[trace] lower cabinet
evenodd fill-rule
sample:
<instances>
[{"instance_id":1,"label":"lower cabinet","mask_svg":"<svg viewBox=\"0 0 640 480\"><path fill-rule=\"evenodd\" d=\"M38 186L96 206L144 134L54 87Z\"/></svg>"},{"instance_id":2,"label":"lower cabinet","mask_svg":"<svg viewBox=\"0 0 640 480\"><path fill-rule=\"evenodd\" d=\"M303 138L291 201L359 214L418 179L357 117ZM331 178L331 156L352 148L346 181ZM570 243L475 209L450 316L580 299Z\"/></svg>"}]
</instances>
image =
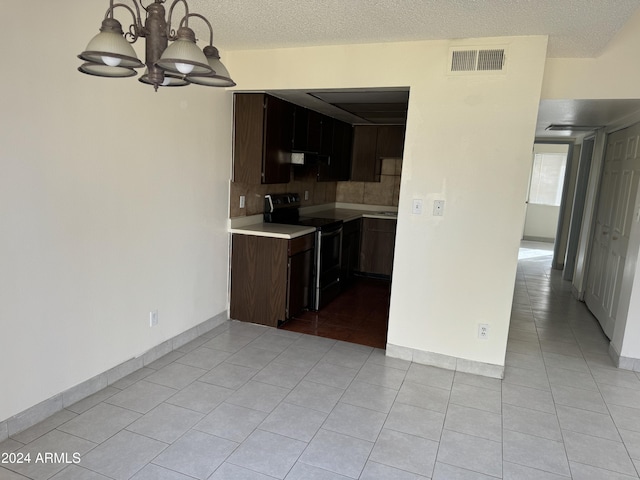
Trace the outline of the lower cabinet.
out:
<instances>
[{"instance_id":1,"label":"lower cabinet","mask_svg":"<svg viewBox=\"0 0 640 480\"><path fill-rule=\"evenodd\" d=\"M362 227L359 269L361 273L390 277L392 273L397 220L393 219L364 218L362 218Z\"/></svg>"},{"instance_id":2,"label":"lower cabinet","mask_svg":"<svg viewBox=\"0 0 640 480\"><path fill-rule=\"evenodd\" d=\"M311 277L315 237L313 233L289 240L285 239L238 234L232 234L231 288L230 317L233 319L276 327L309 306L310 292L312 285Z\"/></svg>"}]
</instances>

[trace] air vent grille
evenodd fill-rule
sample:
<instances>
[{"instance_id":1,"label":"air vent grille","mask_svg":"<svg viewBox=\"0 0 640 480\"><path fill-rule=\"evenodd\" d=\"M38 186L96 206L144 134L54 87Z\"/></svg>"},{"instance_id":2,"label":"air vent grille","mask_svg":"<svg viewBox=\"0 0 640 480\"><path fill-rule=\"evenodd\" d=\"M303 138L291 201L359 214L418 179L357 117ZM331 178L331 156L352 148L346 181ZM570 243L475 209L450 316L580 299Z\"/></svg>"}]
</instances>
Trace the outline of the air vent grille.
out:
<instances>
[{"instance_id":1,"label":"air vent grille","mask_svg":"<svg viewBox=\"0 0 640 480\"><path fill-rule=\"evenodd\" d=\"M466 50L464 51L453 51L452 57L451 68L451 72L468 71L475 71L478 54L478 50Z\"/></svg>"},{"instance_id":2,"label":"air vent grille","mask_svg":"<svg viewBox=\"0 0 640 480\"><path fill-rule=\"evenodd\" d=\"M503 71L506 58L505 53L505 49L502 48L498 49L451 49L451 57L449 73L487 72L493 73Z\"/></svg>"}]
</instances>

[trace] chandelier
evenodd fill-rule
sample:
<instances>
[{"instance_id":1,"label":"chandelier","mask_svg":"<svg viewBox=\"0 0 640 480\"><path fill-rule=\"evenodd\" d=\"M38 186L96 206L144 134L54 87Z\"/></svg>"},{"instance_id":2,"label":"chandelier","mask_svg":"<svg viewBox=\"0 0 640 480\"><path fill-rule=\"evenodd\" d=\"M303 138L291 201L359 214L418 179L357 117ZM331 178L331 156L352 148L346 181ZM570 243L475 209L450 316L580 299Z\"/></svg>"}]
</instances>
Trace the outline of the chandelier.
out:
<instances>
[{"instance_id":1,"label":"chandelier","mask_svg":"<svg viewBox=\"0 0 640 480\"><path fill-rule=\"evenodd\" d=\"M111 0L98 35L89 42L85 50L78 57L85 62L78 68L80 72L91 75L114 78L135 76L137 68L146 67L146 71L138 80L143 83L153 85L156 92L159 87L185 86L192 83L206 86L229 87L236 85L226 68L222 63L217 48L213 46L213 30L210 22L202 15L189 12L189 7L186 0L173 0L169 9L168 17L165 21L165 0L156 0L146 7L141 0L128 0L134 5L135 10L125 3L115 3ZM202 51L197 45L194 31L189 26L189 18L199 18L210 28L209 44ZM124 33L120 22L113 17L115 7L123 7L131 13L133 20L128 32ZM185 14L179 22L177 32L171 28L174 7L179 3L184 3ZM131 44L136 42L141 37L146 38L145 53L145 64L139 60ZM146 12L144 26L142 22L141 9Z\"/></svg>"}]
</instances>

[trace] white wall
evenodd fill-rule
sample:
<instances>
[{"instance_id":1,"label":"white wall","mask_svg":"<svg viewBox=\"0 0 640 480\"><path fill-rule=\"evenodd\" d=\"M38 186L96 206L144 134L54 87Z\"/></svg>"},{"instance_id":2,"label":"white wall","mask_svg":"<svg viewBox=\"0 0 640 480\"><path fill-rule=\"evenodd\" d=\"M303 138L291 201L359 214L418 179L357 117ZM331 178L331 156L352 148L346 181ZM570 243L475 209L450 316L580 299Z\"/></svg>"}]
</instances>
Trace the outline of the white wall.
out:
<instances>
[{"instance_id":1,"label":"white wall","mask_svg":"<svg viewBox=\"0 0 640 480\"><path fill-rule=\"evenodd\" d=\"M526 215L523 236L524 239L553 242L555 238L557 230L560 207L558 206L534 204L528 203L526 207Z\"/></svg>"},{"instance_id":2,"label":"white wall","mask_svg":"<svg viewBox=\"0 0 640 480\"><path fill-rule=\"evenodd\" d=\"M35 11L31 2L4 3L4 23L0 36L3 46L3 59L8 67L0 78L0 224L3 230L0 239L0 421L145 351L227 309L228 239L226 228L231 151L231 93L202 87L154 91L134 79L103 79L79 74L77 55L98 31L107 3L70 0L63 2L39 2ZM150 310L159 310L159 325L151 330L147 324Z\"/></svg>"},{"instance_id":3,"label":"white wall","mask_svg":"<svg viewBox=\"0 0 640 480\"><path fill-rule=\"evenodd\" d=\"M388 342L393 345L503 366L517 262L517 254L524 221L524 206L546 48L546 37L515 37L509 38L279 49L225 53L225 60L241 90L410 86L409 110L405 144L388 337ZM461 45L500 45L509 47L508 71L505 75L446 76L449 47ZM432 218L430 205L435 198L446 201L444 218ZM427 206L422 216L410 216L412 198L422 198ZM476 339L478 322L491 324L491 338L485 341Z\"/></svg>"}]
</instances>

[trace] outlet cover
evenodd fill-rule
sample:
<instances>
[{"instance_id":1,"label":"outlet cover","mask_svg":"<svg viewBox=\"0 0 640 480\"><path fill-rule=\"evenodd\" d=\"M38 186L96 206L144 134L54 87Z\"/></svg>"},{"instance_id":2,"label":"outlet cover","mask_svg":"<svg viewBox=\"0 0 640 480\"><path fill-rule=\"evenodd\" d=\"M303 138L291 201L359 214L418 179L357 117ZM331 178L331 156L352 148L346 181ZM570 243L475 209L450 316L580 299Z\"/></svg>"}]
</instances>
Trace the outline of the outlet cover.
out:
<instances>
[{"instance_id":1,"label":"outlet cover","mask_svg":"<svg viewBox=\"0 0 640 480\"><path fill-rule=\"evenodd\" d=\"M152 311L151 311L149 315L149 326L152 327L157 326L158 324L158 311L156 310Z\"/></svg>"},{"instance_id":2,"label":"outlet cover","mask_svg":"<svg viewBox=\"0 0 640 480\"><path fill-rule=\"evenodd\" d=\"M487 324L478 324L478 338L483 340L487 340L489 337L489 325Z\"/></svg>"},{"instance_id":3,"label":"outlet cover","mask_svg":"<svg viewBox=\"0 0 640 480\"><path fill-rule=\"evenodd\" d=\"M433 216L443 216L444 214L444 207L445 201L443 200L435 200L433 206Z\"/></svg>"},{"instance_id":4,"label":"outlet cover","mask_svg":"<svg viewBox=\"0 0 640 480\"><path fill-rule=\"evenodd\" d=\"M242 194L239 198L239 207L240 209L244 209L245 207L246 197L243 195Z\"/></svg>"}]
</instances>

